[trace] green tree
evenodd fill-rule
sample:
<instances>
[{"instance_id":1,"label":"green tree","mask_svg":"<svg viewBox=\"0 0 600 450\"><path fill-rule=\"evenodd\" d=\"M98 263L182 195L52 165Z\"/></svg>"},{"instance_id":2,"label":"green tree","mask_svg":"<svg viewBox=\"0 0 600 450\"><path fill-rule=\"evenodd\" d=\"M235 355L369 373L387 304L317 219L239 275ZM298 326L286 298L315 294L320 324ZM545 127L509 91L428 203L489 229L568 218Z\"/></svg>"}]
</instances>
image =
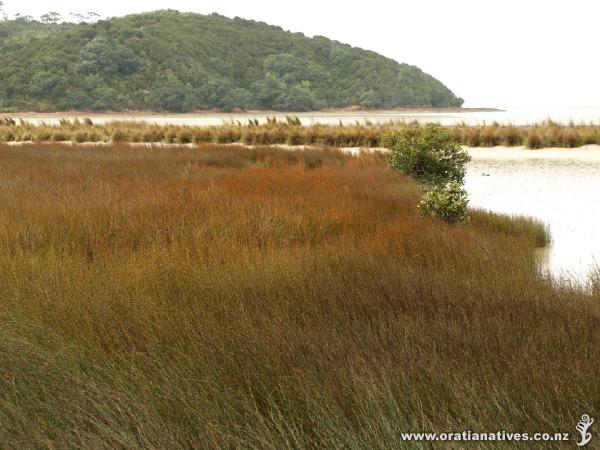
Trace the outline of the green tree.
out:
<instances>
[{"instance_id":1,"label":"green tree","mask_svg":"<svg viewBox=\"0 0 600 450\"><path fill-rule=\"evenodd\" d=\"M188 110L190 105L193 94L192 90L187 86L178 80L171 80L161 86L153 92L152 102L154 107L160 110L165 110L169 111L182 112Z\"/></svg>"},{"instance_id":2,"label":"green tree","mask_svg":"<svg viewBox=\"0 0 600 450\"><path fill-rule=\"evenodd\" d=\"M314 63L298 57L288 54L267 55L263 64L264 68L266 74L274 76L286 84L298 84L304 81L309 81L315 83L323 82L327 80L328 76L327 72L325 68Z\"/></svg>"},{"instance_id":3,"label":"green tree","mask_svg":"<svg viewBox=\"0 0 600 450\"><path fill-rule=\"evenodd\" d=\"M79 54L77 68L78 72L85 75L98 74L110 77L119 75L124 76L131 74L137 70L138 66L138 61L136 56L131 49L121 44L115 43L104 37L97 37L91 41L83 48Z\"/></svg>"},{"instance_id":4,"label":"green tree","mask_svg":"<svg viewBox=\"0 0 600 450\"><path fill-rule=\"evenodd\" d=\"M384 101L383 96L371 89L366 91L361 94L359 98L360 102L360 105L366 108L370 108L371 109L379 107L383 104Z\"/></svg>"},{"instance_id":5,"label":"green tree","mask_svg":"<svg viewBox=\"0 0 600 450\"><path fill-rule=\"evenodd\" d=\"M230 110L236 106L231 101L231 94L235 87L232 83L225 79L221 78L216 78L209 81L199 89L199 96L203 104L210 108L216 108Z\"/></svg>"},{"instance_id":6,"label":"green tree","mask_svg":"<svg viewBox=\"0 0 600 450\"><path fill-rule=\"evenodd\" d=\"M70 13L69 14L70 19L71 18L74 23L83 23L86 19L86 18L83 14L79 13L72 12Z\"/></svg>"},{"instance_id":7,"label":"green tree","mask_svg":"<svg viewBox=\"0 0 600 450\"><path fill-rule=\"evenodd\" d=\"M100 15L98 13L91 11L86 13L85 18L87 22L94 22L100 19Z\"/></svg>"},{"instance_id":8,"label":"green tree","mask_svg":"<svg viewBox=\"0 0 600 450\"><path fill-rule=\"evenodd\" d=\"M39 98L47 97L52 99L56 99L62 96L66 90L67 82L64 75L47 72L38 72L32 79L30 86L30 93Z\"/></svg>"},{"instance_id":9,"label":"green tree","mask_svg":"<svg viewBox=\"0 0 600 450\"><path fill-rule=\"evenodd\" d=\"M252 108L254 105L254 98L251 92L246 89L242 88L235 88L230 91L227 96L224 109L229 110L236 108L239 108L243 110Z\"/></svg>"},{"instance_id":10,"label":"green tree","mask_svg":"<svg viewBox=\"0 0 600 450\"><path fill-rule=\"evenodd\" d=\"M52 11L50 12L45 14L40 17L41 22L48 24L56 24L61 21L62 17L58 12Z\"/></svg>"},{"instance_id":11,"label":"green tree","mask_svg":"<svg viewBox=\"0 0 600 450\"><path fill-rule=\"evenodd\" d=\"M292 111L305 111L317 109L316 107L317 101L313 93L308 88L300 86L292 86L284 90L273 103L273 105L277 110Z\"/></svg>"},{"instance_id":12,"label":"green tree","mask_svg":"<svg viewBox=\"0 0 600 450\"><path fill-rule=\"evenodd\" d=\"M100 86L93 90L91 94L92 100L93 98L92 108L96 110L110 110L115 108L115 105L120 107L118 100L119 96L118 92L114 89L109 87L104 86Z\"/></svg>"},{"instance_id":13,"label":"green tree","mask_svg":"<svg viewBox=\"0 0 600 450\"><path fill-rule=\"evenodd\" d=\"M285 93L285 85L281 82L272 76L267 76L265 79L257 81L251 85L251 91L258 107L258 108L271 109Z\"/></svg>"},{"instance_id":14,"label":"green tree","mask_svg":"<svg viewBox=\"0 0 600 450\"><path fill-rule=\"evenodd\" d=\"M7 96L6 90L1 84L0 87L0 112L5 106L5 100Z\"/></svg>"}]
</instances>

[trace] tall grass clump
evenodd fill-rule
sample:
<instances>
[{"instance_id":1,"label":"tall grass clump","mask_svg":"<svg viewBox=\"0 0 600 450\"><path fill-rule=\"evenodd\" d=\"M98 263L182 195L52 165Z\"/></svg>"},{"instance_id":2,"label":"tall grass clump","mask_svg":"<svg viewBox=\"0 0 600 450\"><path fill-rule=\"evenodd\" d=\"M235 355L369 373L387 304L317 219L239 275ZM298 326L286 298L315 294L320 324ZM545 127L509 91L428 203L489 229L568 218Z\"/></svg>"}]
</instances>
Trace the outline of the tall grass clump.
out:
<instances>
[{"instance_id":1,"label":"tall grass clump","mask_svg":"<svg viewBox=\"0 0 600 450\"><path fill-rule=\"evenodd\" d=\"M364 153L355 157L330 149L291 152L268 147L203 146L142 147L122 144L85 146L27 144L19 147L0 144L0 443L10 448L406 448L401 432L464 430L571 432L583 412L598 418L600 366L600 296L555 285L539 276L532 258L534 244L513 225L498 226L484 213L459 227L421 217L416 211L421 189L414 180L387 167L384 156ZM520 443L502 442L495 447L488 442L472 448L520 448Z\"/></svg>"},{"instance_id":2,"label":"tall grass clump","mask_svg":"<svg viewBox=\"0 0 600 450\"><path fill-rule=\"evenodd\" d=\"M251 145L320 145L344 147L383 147L381 136L407 128L422 128L427 126L416 123L392 122L376 124L367 121L363 123L329 125L315 124L304 127L298 117L286 117L285 121L279 121L274 117L261 124L255 119L249 119L248 123L227 122L222 125L201 127L177 125L159 125L140 122L114 122L103 124L95 124L89 119L71 121L61 120L59 124L33 124L22 121L18 122L11 118L0 119L0 142L17 141L33 141L37 142L60 141L81 142L82 137L87 137L89 142L109 142L116 136L119 142L136 142L169 144L240 143ZM532 148L555 147L575 148L583 145L600 144L600 126L571 124L563 125L551 121L547 121L536 125L522 126L492 124L488 126L470 126L463 123L453 127L445 127L456 143L472 147L521 146Z\"/></svg>"},{"instance_id":3,"label":"tall grass clump","mask_svg":"<svg viewBox=\"0 0 600 450\"><path fill-rule=\"evenodd\" d=\"M551 236L548 226L541 221L532 217L522 216L515 216L474 209L470 210L470 221L474 227L491 230L497 233L515 237L525 238L531 243L537 247L544 247L550 244L551 240Z\"/></svg>"},{"instance_id":4,"label":"tall grass clump","mask_svg":"<svg viewBox=\"0 0 600 450\"><path fill-rule=\"evenodd\" d=\"M543 147L543 142L542 137L538 132L537 130L531 130L527 135L525 143L526 147L530 149L539 149Z\"/></svg>"}]
</instances>

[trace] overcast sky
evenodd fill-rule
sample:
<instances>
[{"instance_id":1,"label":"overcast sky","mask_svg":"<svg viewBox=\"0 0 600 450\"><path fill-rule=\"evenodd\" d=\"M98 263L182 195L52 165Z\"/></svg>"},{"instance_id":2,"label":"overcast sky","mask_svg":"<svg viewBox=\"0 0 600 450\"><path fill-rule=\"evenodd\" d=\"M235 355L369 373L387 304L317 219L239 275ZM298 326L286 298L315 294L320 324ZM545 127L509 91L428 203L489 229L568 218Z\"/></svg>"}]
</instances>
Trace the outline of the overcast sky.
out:
<instances>
[{"instance_id":1,"label":"overcast sky","mask_svg":"<svg viewBox=\"0 0 600 450\"><path fill-rule=\"evenodd\" d=\"M415 65L439 79L465 100L465 106L476 107L537 106L600 106L600 60L598 49L600 34L600 0L372 0L350 1L305 0L301 1L232 0L146 0L142 2L107 0L87 4L78 0L53 1L3 0L8 14L21 13L37 17L50 10L63 13L95 11L103 16L114 16L166 8L205 13L217 12L226 16L259 20L310 36L320 35L359 47L375 51L398 61Z\"/></svg>"}]
</instances>

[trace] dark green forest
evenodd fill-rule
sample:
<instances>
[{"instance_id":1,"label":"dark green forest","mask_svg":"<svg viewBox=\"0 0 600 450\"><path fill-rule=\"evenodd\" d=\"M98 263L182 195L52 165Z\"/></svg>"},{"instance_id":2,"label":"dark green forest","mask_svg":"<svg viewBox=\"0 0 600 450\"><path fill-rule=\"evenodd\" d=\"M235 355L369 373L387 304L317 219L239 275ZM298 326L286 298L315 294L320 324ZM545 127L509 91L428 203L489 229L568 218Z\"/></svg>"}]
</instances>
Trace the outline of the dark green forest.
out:
<instances>
[{"instance_id":1,"label":"dark green forest","mask_svg":"<svg viewBox=\"0 0 600 450\"><path fill-rule=\"evenodd\" d=\"M238 18L232 19L215 14L207 16L173 11L160 11L86 23L44 23L28 18L0 21L0 109L45 111L80 110L119 111L123 110L190 111L216 109L228 111L236 109L255 109L296 111L355 106L366 108L422 107L460 107L463 101L437 80L414 66L402 64L373 52L356 48L319 36L311 38L262 23Z\"/></svg>"}]
</instances>

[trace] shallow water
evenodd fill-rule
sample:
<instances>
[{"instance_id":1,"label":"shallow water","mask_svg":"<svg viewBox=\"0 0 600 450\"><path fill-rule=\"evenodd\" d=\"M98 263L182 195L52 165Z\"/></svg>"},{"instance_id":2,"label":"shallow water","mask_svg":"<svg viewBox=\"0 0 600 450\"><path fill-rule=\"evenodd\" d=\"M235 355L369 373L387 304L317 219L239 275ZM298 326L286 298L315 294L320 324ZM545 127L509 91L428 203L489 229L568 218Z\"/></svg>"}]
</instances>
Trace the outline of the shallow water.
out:
<instances>
[{"instance_id":1,"label":"shallow water","mask_svg":"<svg viewBox=\"0 0 600 450\"><path fill-rule=\"evenodd\" d=\"M555 107L553 108L509 108L504 111L474 112L412 112L394 111L342 112L274 113L229 113L179 114L155 115L133 114L101 114L79 115L79 117L89 117L96 123L104 123L114 121L139 121L149 123L202 126L219 125L233 120L247 123L250 118L265 124L267 117L275 116L281 121L285 121L286 115L299 117L303 125L309 125L314 123L325 124L350 124L367 122L380 123L403 121L410 122L414 120L422 123L435 122L445 125L454 125L462 122L473 125L486 123L490 124L495 121L501 124L525 125L539 122L549 119L562 123L574 122L600 124L600 107ZM28 122L56 124L61 118L72 119L78 116L66 114L11 114L16 118L22 118Z\"/></svg>"},{"instance_id":2,"label":"shallow water","mask_svg":"<svg viewBox=\"0 0 600 450\"><path fill-rule=\"evenodd\" d=\"M540 254L543 268L556 278L563 278L578 284L586 283L592 270L600 265L600 150L596 149L534 151L523 149L470 149L473 159L469 165L466 180L466 186L472 206L503 213L534 216L549 225L552 238L552 245Z\"/></svg>"}]
</instances>

